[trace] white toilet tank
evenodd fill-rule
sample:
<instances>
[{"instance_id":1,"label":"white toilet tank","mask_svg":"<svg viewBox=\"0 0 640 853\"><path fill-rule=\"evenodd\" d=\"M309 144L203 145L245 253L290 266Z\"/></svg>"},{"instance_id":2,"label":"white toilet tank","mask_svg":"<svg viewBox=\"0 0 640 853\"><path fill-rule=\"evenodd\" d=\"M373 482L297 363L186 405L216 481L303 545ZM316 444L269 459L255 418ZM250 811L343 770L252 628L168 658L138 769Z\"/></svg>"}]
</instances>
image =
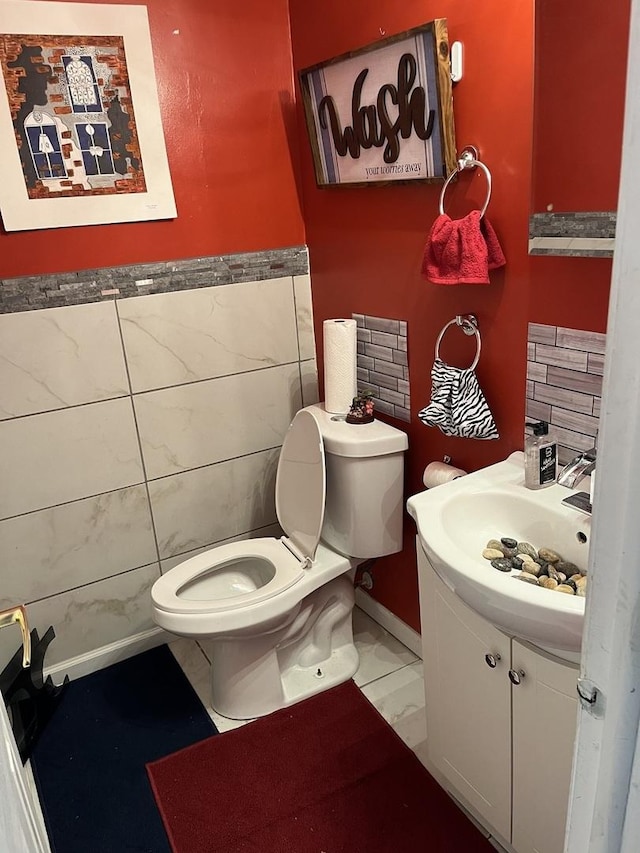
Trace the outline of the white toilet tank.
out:
<instances>
[{"instance_id":1,"label":"white toilet tank","mask_svg":"<svg viewBox=\"0 0 640 853\"><path fill-rule=\"evenodd\" d=\"M327 489L324 520L321 536L322 540L333 549L347 556L359 558L370 558L398 552L402 547L403 514L404 452L408 446L407 435L402 431L377 420L372 423L352 425L326 412L321 404L307 407L318 422L323 439L326 462Z\"/></svg>"}]
</instances>

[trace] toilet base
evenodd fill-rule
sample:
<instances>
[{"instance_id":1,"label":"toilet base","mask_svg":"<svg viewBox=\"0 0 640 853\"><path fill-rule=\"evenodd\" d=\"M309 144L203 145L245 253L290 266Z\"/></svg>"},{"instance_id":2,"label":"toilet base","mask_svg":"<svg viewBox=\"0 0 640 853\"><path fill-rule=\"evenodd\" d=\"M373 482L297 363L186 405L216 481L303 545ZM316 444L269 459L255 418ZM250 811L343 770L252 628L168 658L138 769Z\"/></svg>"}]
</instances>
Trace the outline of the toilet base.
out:
<instances>
[{"instance_id":1,"label":"toilet base","mask_svg":"<svg viewBox=\"0 0 640 853\"><path fill-rule=\"evenodd\" d=\"M212 659L212 706L217 713L232 719L246 720L262 716L316 694L351 678L358 668L359 657L353 641L352 620L355 593L349 575L343 575L326 584L302 600L293 614L287 614L282 629L268 634L215 641L211 643Z\"/></svg>"},{"instance_id":2,"label":"toilet base","mask_svg":"<svg viewBox=\"0 0 640 853\"><path fill-rule=\"evenodd\" d=\"M351 679L359 667L359 657L356 646L352 643L332 652L331 657L322 662L316 667L292 667L283 677L285 700L283 707L290 705Z\"/></svg>"}]
</instances>

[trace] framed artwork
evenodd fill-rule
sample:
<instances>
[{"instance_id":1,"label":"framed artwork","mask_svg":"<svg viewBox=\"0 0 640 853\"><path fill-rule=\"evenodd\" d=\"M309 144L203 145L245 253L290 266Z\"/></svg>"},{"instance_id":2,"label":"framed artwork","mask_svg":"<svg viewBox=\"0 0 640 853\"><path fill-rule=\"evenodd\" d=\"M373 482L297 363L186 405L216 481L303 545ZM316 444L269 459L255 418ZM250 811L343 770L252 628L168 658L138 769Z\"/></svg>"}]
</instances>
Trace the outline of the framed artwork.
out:
<instances>
[{"instance_id":1,"label":"framed artwork","mask_svg":"<svg viewBox=\"0 0 640 853\"><path fill-rule=\"evenodd\" d=\"M177 216L161 123L146 7L18 0L2 0L0 7L0 63L2 74L0 90L0 211L5 231L10 231L171 218Z\"/></svg>"},{"instance_id":2,"label":"framed artwork","mask_svg":"<svg viewBox=\"0 0 640 853\"><path fill-rule=\"evenodd\" d=\"M299 76L317 183L321 186L376 184L412 180L432 181L444 179L456 166L454 125L448 36L446 19L437 19L424 25L301 71Z\"/></svg>"}]
</instances>

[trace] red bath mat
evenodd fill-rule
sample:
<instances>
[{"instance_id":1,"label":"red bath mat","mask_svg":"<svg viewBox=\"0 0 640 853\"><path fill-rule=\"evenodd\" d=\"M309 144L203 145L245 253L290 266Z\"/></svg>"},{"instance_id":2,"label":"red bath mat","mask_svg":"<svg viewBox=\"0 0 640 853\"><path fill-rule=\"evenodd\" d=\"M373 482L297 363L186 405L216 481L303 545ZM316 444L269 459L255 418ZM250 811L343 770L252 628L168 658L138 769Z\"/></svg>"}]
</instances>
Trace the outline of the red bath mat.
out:
<instances>
[{"instance_id":1,"label":"red bath mat","mask_svg":"<svg viewBox=\"0 0 640 853\"><path fill-rule=\"evenodd\" d=\"M152 786L174 853L415 853L496 853L487 841L441 789L410 750L351 681L239 728L213 737L147 765Z\"/></svg>"}]
</instances>

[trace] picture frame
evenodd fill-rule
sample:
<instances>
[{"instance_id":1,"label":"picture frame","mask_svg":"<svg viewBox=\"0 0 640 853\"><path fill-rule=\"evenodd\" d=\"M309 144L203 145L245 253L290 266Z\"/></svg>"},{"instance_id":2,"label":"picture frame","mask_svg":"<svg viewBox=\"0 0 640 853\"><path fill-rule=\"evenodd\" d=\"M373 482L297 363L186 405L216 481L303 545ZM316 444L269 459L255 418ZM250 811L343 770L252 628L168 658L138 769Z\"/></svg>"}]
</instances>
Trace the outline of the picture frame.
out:
<instances>
[{"instance_id":1,"label":"picture frame","mask_svg":"<svg viewBox=\"0 0 640 853\"><path fill-rule=\"evenodd\" d=\"M147 11L144 6L54 2L39 0L4 0L0 5L0 142L4 154L0 161L0 212L5 231L13 231L164 219L177 216L160 114Z\"/></svg>"},{"instance_id":2,"label":"picture frame","mask_svg":"<svg viewBox=\"0 0 640 853\"><path fill-rule=\"evenodd\" d=\"M444 180L456 167L455 139L447 19L437 19L420 26L299 71L299 80L318 187L375 185L419 180L429 182Z\"/></svg>"}]
</instances>

